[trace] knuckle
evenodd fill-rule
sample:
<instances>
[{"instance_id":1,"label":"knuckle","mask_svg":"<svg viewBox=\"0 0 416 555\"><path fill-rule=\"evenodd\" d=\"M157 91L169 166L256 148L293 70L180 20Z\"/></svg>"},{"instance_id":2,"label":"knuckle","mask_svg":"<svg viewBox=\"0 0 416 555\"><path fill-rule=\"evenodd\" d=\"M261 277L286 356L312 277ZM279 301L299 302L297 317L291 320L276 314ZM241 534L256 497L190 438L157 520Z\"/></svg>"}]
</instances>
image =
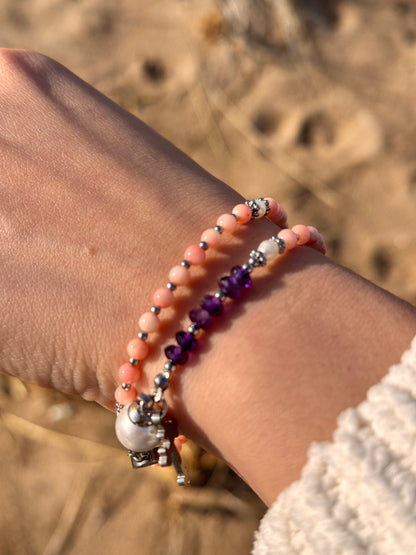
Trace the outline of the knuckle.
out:
<instances>
[{"instance_id":1,"label":"knuckle","mask_svg":"<svg viewBox=\"0 0 416 555\"><path fill-rule=\"evenodd\" d=\"M54 72L55 62L50 58L37 52L23 49L4 48L0 48L0 87L5 88L20 86L27 86L31 84L37 84L38 86L42 83L47 83Z\"/></svg>"}]
</instances>

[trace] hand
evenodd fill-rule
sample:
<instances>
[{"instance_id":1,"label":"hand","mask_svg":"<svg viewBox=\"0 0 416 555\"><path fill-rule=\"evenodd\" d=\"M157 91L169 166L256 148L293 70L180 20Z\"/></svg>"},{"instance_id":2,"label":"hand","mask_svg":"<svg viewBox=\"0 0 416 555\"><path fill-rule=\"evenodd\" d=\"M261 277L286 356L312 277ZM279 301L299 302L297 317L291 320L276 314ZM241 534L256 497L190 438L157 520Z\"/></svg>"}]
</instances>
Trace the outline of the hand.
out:
<instances>
[{"instance_id":1,"label":"hand","mask_svg":"<svg viewBox=\"0 0 416 555\"><path fill-rule=\"evenodd\" d=\"M0 147L1 174L0 251L2 270L0 277L2 325L0 339L0 368L9 374L113 407L114 375L120 361L124 360L124 341L136 332L139 311L148 306L155 284L164 284L169 265L175 262L188 241L195 241L195 231L203 220L231 205L238 197L138 120L114 104L54 61L34 53L2 49L0 56Z\"/></svg>"}]
</instances>

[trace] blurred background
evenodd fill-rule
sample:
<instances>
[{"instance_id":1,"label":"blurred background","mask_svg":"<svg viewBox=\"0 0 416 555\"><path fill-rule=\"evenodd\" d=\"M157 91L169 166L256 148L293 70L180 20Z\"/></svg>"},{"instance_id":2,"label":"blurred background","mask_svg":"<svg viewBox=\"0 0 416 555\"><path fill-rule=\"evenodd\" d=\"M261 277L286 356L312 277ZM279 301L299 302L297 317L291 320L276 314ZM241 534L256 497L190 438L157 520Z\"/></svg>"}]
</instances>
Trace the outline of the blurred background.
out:
<instances>
[{"instance_id":1,"label":"blurred background","mask_svg":"<svg viewBox=\"0 0 416 555\"><path fill-rule=\"evenodd\" d=\"M412 303L416 303L416 2L393 0L59 0L0 0L0 46L33 49L53 57L165 136L212 173L248 197L273 195L287 207L292 224L305 220L325 232L331 257ZM232 472L208 454L187 443L184 456L194 486L178 489L169 470L131 471L127 457L113 439L113 416L100 407L0 376L0 551L1 555L113 554L133 551L140 554L249 554L254 531L266 508Z\"/></svg>"}]
</instances>

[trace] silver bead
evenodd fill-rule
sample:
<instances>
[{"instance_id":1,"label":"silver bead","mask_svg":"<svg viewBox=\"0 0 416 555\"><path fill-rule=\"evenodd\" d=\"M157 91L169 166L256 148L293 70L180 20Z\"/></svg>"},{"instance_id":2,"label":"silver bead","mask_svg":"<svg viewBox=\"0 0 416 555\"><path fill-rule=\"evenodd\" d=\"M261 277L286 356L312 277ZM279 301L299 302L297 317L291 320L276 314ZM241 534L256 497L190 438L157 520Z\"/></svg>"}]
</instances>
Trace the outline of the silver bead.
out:
<instances>
[{"instance_id":1,"label":"silver bead","mask_svg":"<svg viewBox=\"0 0 416 555\"><path fill-rule=\"evenodd\" d=\"M121 444L128 449L135 452L143 452L153 450L160 442L159 436L157 438L157 428L155 425L145 426L135 423L131 419L129 415L129 406L125 406L117 416L115 429L117 437Z\"/></svg>"},{"instance_id":2,"label":"silver bead","mask_svg":"<svg viewBox=\"0 0 416 555\"><path fill-rule=\"evenodd\" d=\"M266 216L269 213L270 209L270 205L269 201L263 198L260 200L263 200L266 206Z\"/></svg>"},{"instance_id":3,"label":"silver bead","mask_svg":"<svg viewBox=\"0 0 416 555\"><path fill-rule=\"evenodd\" d=\"M148 333L146 332L140 331L137 335L138 338L144 341L146 341L148 338Z\"/></svg>"},{"instance_id":4,"label":"silver bead","mask_svg":"<svg viewBox=\"0 0 416 555\"><path fill-rule=\"evenodd\" d=\"M279 254L283 254L285 252L286 248L286 246L284 240L280 238L276 235L275 235L271 238L278 244L279 248Z\"/></svg>"},{"instance_id":5,"label":"silver bead","mask_svg":"<svg viewBox=\"0 0 416 555\"><path fill-rule=\"evenodd\" d=\"M164 368L166 372L170 373L174 371L176 367L176 365L171 361L169 360L164 364Z\"/></svg>"},{"instance_id":6,"label":"silver bead","mask_svg":"<svg viewBox=\"0 0 416 555\"><path fill-rule=\"evenodd\" d=\"M257 250L252 250L250 254L249 263L253 265L254 267L261 266L265 266L267 262L267 259L263 253Z\"/></svg>"},{"instance_id":7,"label":"silver bead","mask_svg":"<svg viewBox=\"0 0 416 555\"><path fill-rule=\"evenodd\" d=\"M216 225L214 228L214 230L218 232L220 234L224 233L223 232L223 227L219 225Z\"/></svg>"},{"instance_id":8,"label":"silver bead","mask_svg":"<svg viewBox=\"0 0 416 555\"><path fill-rule=\"evenodd\" d=\"M215 297L219 299L221 301L223 301L226 297L227 296L224 291L220 290L215 293Z\"/></svg>"},{"instance_id":9,"label":"silver bead","mask_svg":"<svg viewBox=\"0 0 416 555\"><path fill-rule=\"evenodd\" d=\"M153 306L152 306L150 310L152 310L150 311L157 315L160 314L161 310L161 308L159 306L155 305Z\"/></svg>"},{"instance_id":10,"label":"silver bead","mask_svg":"<svg viewBox=\"0 0 416 555\"><path fill-rule=\"evenodd\" d=\"M163 419L161 413L153 413L151 416L151 418L152 424L156 425L160 425ZM162 436L161 437L161 432L159 428L156 435L160 438L164 437L164 432Z\"/></svg>"},{"instance_id":11,"label":"silver bead","mask_svg":"<svg viewBox=\"0 0 416 555\"><path fill-rule=\"evenodd\" d=\"M131 386L131 384L128 384L123 382L121 385L122 389L127 391L130 390Z\"/></svg>"},{"instance_id":12,"label":"silver bead","mask_svg":"<svg viewBox=\"0 0 416 555\"><path fill-rule=\"evenodd\" d=\"M191 263L190 262L186 260L182 260L181 265L182 266L188 269L191 267Z\"/></svg>"},{"instance_id":13,"label":"silver bead","mask_svg":"<svg viewBox=\"0 0 416 555\"><path fill-rule=\"evenodd\" d=\"M205 250L208 250L209 246L209 244L205 241L201 241L199 244L199 246Z\"/></svg>"},{"instance_id":14,"label":"silver bead","mask_svg":"<svg viewBox=\"0 0 416 555\"><path fill-rule=\"evenodd\" d=\"M154 382L156 387L159 388L164 391L165 390L169 387L169 378L168 378L163 374L161 373L155 376Z\"/></svg>"},{"instance_id":15,"label":"silver bead","mask_svg":"<svg viewBox=\"0 0 416 555\"><path fill-rule=\"evenodd\" d=\"M201 330L196 324L192 324L188 327L187 331L192 334L196 337L198 336Z\"/></svg>"},{"instance_id":16,"label":"silver bead","mask_svg":"<svg viewBox=\"0 0 416 555\"><path fill-rule=\"evenodd\" d=\"M250 273L252 272L254 268L253 264L249 263L245 263L244 265L243 263L242 269Z\"/></svg>"},{"instance_id":17,"label":"silver bead","mask_svg":"<svg viewBox=\"0 0 416 555\"><path fill-rule=\"evenodd\" d=\"M130 358L129 358L128 362L133 366L137 366L139 362L139 360L138 359Z\"/></svg>"},{"instance_id":18,"label":"silver bead","mask_svg":"<svg viewBox=\"0 0 416 555\"><path fill-rule=\"evenodd\" d=\"M168 282L167 286L166 286L169 290L174 291L175 291L177 287L175 283L171 282Z\"/></svg>"}]
</instances>

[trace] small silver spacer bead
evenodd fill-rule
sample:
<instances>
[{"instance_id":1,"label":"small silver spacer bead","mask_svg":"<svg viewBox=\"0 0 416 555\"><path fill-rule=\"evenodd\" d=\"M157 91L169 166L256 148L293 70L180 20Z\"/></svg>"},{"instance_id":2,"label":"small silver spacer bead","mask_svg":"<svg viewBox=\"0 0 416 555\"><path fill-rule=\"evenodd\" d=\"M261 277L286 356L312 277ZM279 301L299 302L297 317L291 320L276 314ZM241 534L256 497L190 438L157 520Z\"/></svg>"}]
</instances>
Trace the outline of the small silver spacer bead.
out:
<instances>
[{"instance_id":1,"label":"small silver spacer bead","mask_svg":"<svg viewBox=\"0 0 416 555\"><path fill-rule=\"evenodd\" d=\"M161 310L161 308L159 306L155 305L153 306L152 306L150 310L152 310L150 311L157 315L160 314Z\"/></svg>"},{"instance_id":2,"label":"small silver spacer bead","mask_svg":"<svg viewBox=\"0 0 416 555\"><path fill-rule=\"evenodd\" d=\"M139 364L139 360L138 359L130 358L129 358L128 362L133 366L137 366Z\"/></svg>"},{"instance_id":3,"label":"small silver spacer bead","mask_svg":"<svg viewBox=\"0 0 416 555\"><path fill-rule=\"evenodd\" d=\"M201 241L199 244L199 246L205 250L208 250L209 246L209 244L205 241Z\"/></svg>"},{"instance_id":4,"label":"small silver spacer bead","mask_svg":"<svg viewBox=\"0 0 416 555\"><path fill-rule=\"evenodd\" d=\"M171 361L167 361L164 365L164 369L168 372L170 373L174 371L176 367L176 365Z\"/></svg>"},{"instance_id":5,"label":"small silver spacer bead","mask_svg":"<svg viewBox=\"0 0 416 555\"><path fill-rule=\"evenodd\" d=\"M163 390L160 388L159 388L154 391L154 399L155 403L159 403L162 402L163 398ZM156 423L158 423L161 421L159 420L160 421ZM151 418L152 420L152 417Z\"/></svg>"},{"instance_id":6,"label":"small silver spacer bead","mask_svg":"<svg viewBox=\"0 0 416 555\"><path fill-rule=\"evenodd\" d=\"M127 391L130 390L131 386L131 384L128 384L123 382L121 385L122 388Z\"/></svg>"},{"instance_id":7,"label":"small silver spacer bead","mask_svg":"<svg viewBox=\"0 0 416 555\"><path fill-rule=\"evenodd\" d=\"M258 207L255 201L256 200L248 200L244 202L250 209L252 213L252 214L251 218L253 219L257 217L258 213Z\"/></svg>"},{"instance_id":8,"label":"small silver spacer bead","mask_svg":"<svg viewBox=\"0 0 416 555\"><path fill-rule=\"evenodd\" d=\"M279 245L279 254L283 254L285 252L286 248L285 241L276 235L271 238Z\"/></svg>"},{"instance_id":9,"label":"small silver spacer bead","mask_svg":"<svg viewBox=\"0 0 416 555\"><path fill-rule=\"evenodd\" d=\"M253 271L254 267L250 262L243 264L242 269L250 273Z\"/></svg>"},{"instance_id":10,"label":"small silver spacer bead","mask_svg":"<svg viewBox=\"0 0 416 555\"><path fill-rule=\"evenodd\" d=\"M232 213L231 215L238 221L238 216L236 214Z\"/></svg>"},{"instance_id":11,"label":"small silver spacer bead","mask_svg":"<svg viewBox=\"0 0 416 555\"><path fill-rule=\"evenodd\" d=\"M192 334L195 336L193 337L197 337L201 331L201 327L200 329L196 324L192 324L188 327L187 331Z\"/></svg>"},{"instance_id":12,"label":"small silver spacer bead","mask_svg":"<svg viewBox=\"0 0 416 555\"><path fill-rule=\"evenodd\" d=\"M120 412L124 406L125 405L119 404L121 403L116 402L115 406L116 410L117 413L121 413Z\"/></svg>"},{"instance_id":13,"label":"small silver spacer bead","mask_svg":"<svg viewBox=\"0 0 416 555\"><path fill-rule=\"evenodd\" d=\"M182 266L188 269L191 267L191 263L190 262L186 260L182 260L181 265Z\"/></svg>"},{"instance_id":14,"label":"small silver spacer bead","mask_svg":"<svg viewBox=\"0 0 416 555\"><path fill-rule=\"evenodd\" d=\"M144 341L146 341L148 338L148 333L146 332L140 331L137 335L138 338Z\"/></svg>"},{"instance_id":15,"label":"small silver spacer bead","mask_svg":"<svg viewBox=\"0 0 416 555\"><path fill-rule=\"evenodd\" d=\"M164 392L169 386L169 378L168 378L162 373L159 374L154 377L154 383L156 387L156 388L160 389Z\"/></svg>"},{"instance_id":16,"label":"small silver spacer bead","mask_svg":"<svg viewBox=\"0 0 416 555\"><path fill-rule=\"evenodd\" d=\"M223 227L219 225L216 225L214 228L214 230L218 232L220 234L224 233L223 232Z\"/></svg>"},{"instance_id":17,"label":"small silver spacer bead","mask_svg":"<svg viewBox=\"0 0 416 555\"><path fill-rule=\"evenodd\" d=\"M151 419L153 425L157 426L157 425L162 423L162 415L159 413L161 412L154 412L150 418L150 421ZM156 435L161 436L160 439L163 439L165 435L164 433L163 435L161 430L156 431Z\"/></svg>"},{"instance_id":18,"label":"small silver spacer bead","mask_svg":"<svg viewBox=\"0 0 416 555\"><path fill-rule=\"evenodd\" d=\"M266 207L266 216L269 212L271 207L270 208L270 204L269 201L263 198L261 200L265 203Z\"/></svg>"},{"instance_id":19,"label":"small silver spacer bead","mask_svg":"<svg viewBox=\"0 0 416 555\"><path fill-rule=\"evenodd\" d=\"M253 265L255 267L260 266L264 266L267 264L267 260L264 254L261 252L257 250L252 250L250 254L249 263Z\"/></svg>"},{"instance_id":20,"label":"small silver spacer bead","mask_svg":"<svg viewBox=\"0 0 416 555\"><path fill-rule=\"evenodd\" d=\"M226 298L226 293L221 290L220 290L215 293L215 297L222 301Z\"/></svg>"},{"instance_id":21,"label":"small silver spacer bead","mask_svg":"<svg viewBox=\"0 0 416 555\"><path fill-rule=\"evenodd\" d=\"M177 285L176 284L172 282L168 282L166 287L170 290L173 291L175 291L177 287Z\"/></svg>"}]
</instances>

